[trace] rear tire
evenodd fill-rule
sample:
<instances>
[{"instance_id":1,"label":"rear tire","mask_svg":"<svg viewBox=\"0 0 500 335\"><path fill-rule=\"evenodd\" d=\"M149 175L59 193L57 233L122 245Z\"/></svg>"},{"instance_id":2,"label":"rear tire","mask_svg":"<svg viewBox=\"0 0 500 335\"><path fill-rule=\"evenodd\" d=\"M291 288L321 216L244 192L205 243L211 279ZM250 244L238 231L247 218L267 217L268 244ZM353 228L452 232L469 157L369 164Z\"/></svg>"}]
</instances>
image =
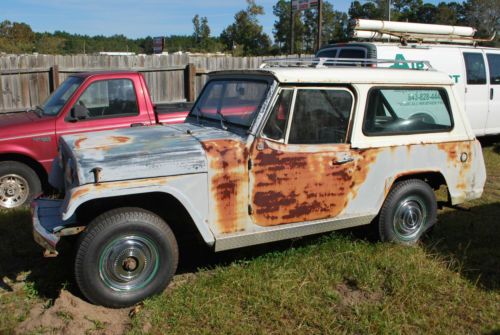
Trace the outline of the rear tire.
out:
<instances>
[{"instance_id":1,"label":"rear tire","mask_svg":"<svg viewBox=\"0 0 500 335\"><path fill-rule=\"evenodd\" d=\"M99 216L91 222L80 238L75 261L75 275L76 281L83 295L92 303L115 308L131 306L152 295L161 293L169 283L176 270L178 262L178 246L173 233L167 224L157 215L148 211L137 208L120 208L105 213Z\"/></svg>"},{"instance_id":2,"label":"rear tire","mask_svg":"<svg viewBox=\"0 0 500 335\"><path fill-rule=\"evenodd\" d=\"M430 186L422 180L414 179L408 180L396 183L389 193L381 209L378 222L379 234L381 240L395 243L411 245L416 243L422 235L436 222L437 210L437 202L434 192Z\"/></svg>"},{"instance_id":3,"label":"rear tire","mask_svg":"<svg viewBox=\"0 0 500 335\"><path fill-rule=\"evenodd\" d=\"M42 191L41 181L35 171L26 164L14 161L5 161L0 163L0 208L7 209L17 208L30 203L34 197L41 193Z\"/></svg>"}]
</instances>

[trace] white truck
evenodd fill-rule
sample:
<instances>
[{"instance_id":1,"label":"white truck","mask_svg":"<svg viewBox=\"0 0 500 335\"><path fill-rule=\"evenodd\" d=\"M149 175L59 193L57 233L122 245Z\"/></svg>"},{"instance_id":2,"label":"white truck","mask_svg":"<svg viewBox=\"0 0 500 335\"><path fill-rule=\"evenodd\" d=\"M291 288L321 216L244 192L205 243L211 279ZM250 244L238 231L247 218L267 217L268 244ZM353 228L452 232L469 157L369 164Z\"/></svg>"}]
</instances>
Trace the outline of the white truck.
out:
<instances>
[{"instance_id":1,"label":"white truck","mask_svg":"<svg viewBox=\"0 0 500 335\"><path fill-rule=\"evenodd\" d=\"M390 64L380 64L376 66L386 66L394 68L407 68L420 69L424 67L424 62L413 62L407 63L406 60L427 60L433 68L448 74L457 87L458 99L465 104L466 113L476 136L496 135L500 134L500 49L476 46L477 39L464 35L470 35L476 31L472 28L370 20L357 20L355 26L363 30L355 30L353 37L368 41L362 42L339 43L327 45L321 48L315 56L319 58L339 58L350 59L354 58L383 59L401 61Z\"/></svg>"}]
</instances>

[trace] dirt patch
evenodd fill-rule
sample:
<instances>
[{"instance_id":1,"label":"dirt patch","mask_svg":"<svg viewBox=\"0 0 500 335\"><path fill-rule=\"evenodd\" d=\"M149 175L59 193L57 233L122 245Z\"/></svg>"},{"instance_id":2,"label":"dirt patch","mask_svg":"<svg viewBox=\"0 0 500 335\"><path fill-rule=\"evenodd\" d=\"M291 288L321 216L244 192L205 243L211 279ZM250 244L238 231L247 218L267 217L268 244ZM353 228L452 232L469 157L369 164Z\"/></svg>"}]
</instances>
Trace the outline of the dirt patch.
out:
<instances>
[{"instance_id":1,"label":"dirt patch","mask_svg":"<svg viewBox=\"0 0 500 335\"><path fill-rule=\"evenodd\" d=\"M63 334L67 335L80 334L107 334L105 335L123 334L128 328L130 324L130 320L128 316L129 309L111 309L92 305L73 295L66 290L62 290L60 295L55 301L53 306L45 310L43 304L38 304L33 307L28 318L16 328L16 334L23 334L31 332L40 331L52 334Z\"/></svg>"},{"instance_id":2,"label":"dirt patch","mask_svg":"<svg viewBox=\"0 0 500 335\"><path fill-rule=\"evenodd\" d=\"M353 306L357 305L361 303L372 302L381 302L383 295L381 292L368 292L360 289L355 285L351 285L348 283L340 283L336 288L340 296L340 303L345 306Z\"/></svg>"}]
</instances>

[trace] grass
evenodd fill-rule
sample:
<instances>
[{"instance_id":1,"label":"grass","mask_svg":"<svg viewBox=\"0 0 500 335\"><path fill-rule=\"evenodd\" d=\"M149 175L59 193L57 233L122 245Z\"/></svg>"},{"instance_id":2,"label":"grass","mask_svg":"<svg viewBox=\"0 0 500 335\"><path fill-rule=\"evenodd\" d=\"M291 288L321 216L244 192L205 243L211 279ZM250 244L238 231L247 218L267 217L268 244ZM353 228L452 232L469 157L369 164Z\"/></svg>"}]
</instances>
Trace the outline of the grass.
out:
<instances>
[{"instance_id":1,"label":"grass","mask_svg":"<svg viewBox=\"0 0 500 335\"><path fill-rule=\"evenodd\" d=\"M192 250L189 258L197 261L182 261L181 274L164 294L147 300L133 318L130 334L189 334L193 333L212 334L286 334L373 333L494 334L500 332L500 200L500 145L490 145L484 149L488 173L488 180L483 198L466 204L466 210L444 209L439 212L439 222L430 236L417 246L409 247L378 243L359 238L356 230L347 231L215 254ZM71 252L62 253L62 258L44 259L39 248L32 242L29 213L21 210L0 214L0 235L5 238L0 247L0 334L13 332L17 324L28 316L31 307L40 303L50 304L63 286L78 295L72 279Z\"/></svg>"}]
</instances>

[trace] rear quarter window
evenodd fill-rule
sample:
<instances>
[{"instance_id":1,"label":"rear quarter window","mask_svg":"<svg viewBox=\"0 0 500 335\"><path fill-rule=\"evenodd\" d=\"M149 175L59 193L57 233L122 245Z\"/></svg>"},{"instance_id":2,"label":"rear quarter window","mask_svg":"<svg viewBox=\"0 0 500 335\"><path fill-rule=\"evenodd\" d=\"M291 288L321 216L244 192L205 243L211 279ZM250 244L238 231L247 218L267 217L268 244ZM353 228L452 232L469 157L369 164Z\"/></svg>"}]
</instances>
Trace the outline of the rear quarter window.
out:
<instances>
[{"instance_id":1,"label":"rear quarter window","mask_svg":"<svg viewBox=\"0 0 500 335\"><path fill-rule=\"evenodd\" d=\"M450 131L453 127L453 122L447 94L445 90L441 88L374 88L369 93L365 117L363 123L363 134L370 136L393 135L440 132Z\"/></svg>"}]
</instances>

